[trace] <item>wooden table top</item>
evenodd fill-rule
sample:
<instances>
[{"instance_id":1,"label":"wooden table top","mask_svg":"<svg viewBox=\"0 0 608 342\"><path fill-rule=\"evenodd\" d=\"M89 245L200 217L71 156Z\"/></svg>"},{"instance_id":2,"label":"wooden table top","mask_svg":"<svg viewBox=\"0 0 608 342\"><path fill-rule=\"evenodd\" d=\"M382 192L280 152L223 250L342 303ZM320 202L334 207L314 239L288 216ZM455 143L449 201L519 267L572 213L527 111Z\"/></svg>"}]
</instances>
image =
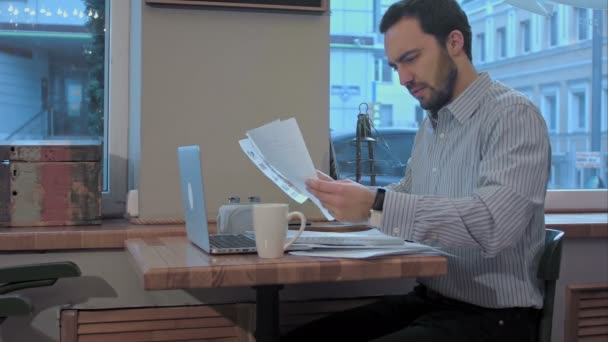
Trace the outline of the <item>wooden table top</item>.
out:
<instances>
[{"instance_id":1,"label":"wooden table top","mask_svg":"<svg viewBox=\"0 0 608 342\"><path fill-rule=\"evenodd\" d=\"M301 283L401 278L421 276L439 276L447 273L447 259L442 256L418 255L400 255L369 259L343 259L296 256L285 254L283 258L271 259L261 259L255 254L248 254L215 256L209 255L190 243L185 237L160 237L128 239L125 243L132 262L140 277L146 290L201 288L217 288L222 287Z\"/></svg>"},{"instance_id":2,"label":"wooden table top","mask_svg":"<svg viewBox=\"0 0 608 342\"><path fill-rule=\"evenodd\" d=\"M132 224L124 220L106 220L101 225L83 226L29 227L0 227L0 252L46 250L88 249L111 248L124 248L125 239L177 236L185 236L185 230L183 224ZM566 238L608 238L608 213L567 213L563 214L545 214L546 227L562 230L566 233ZM346 229L338 223L318 223L327 229L316 229L327 231L340 231L359 230L357 226ZM210 224L210 231L215 231L215 224Z\"/></svg>"}]
</instances>

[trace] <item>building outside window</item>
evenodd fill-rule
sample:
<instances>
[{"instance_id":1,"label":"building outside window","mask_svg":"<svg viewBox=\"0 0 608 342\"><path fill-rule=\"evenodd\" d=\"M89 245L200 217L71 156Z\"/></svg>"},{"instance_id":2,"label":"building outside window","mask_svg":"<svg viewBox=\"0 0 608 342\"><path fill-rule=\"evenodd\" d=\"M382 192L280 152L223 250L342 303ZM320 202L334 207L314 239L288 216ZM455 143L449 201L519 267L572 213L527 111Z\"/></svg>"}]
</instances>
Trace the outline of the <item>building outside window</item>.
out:
<instances>
[{"instance_id":1,"label":"building outside window","mask_svg":"<svg viewBox=\"0 0 608 342\"><path fill-rule=\"evenodd\" d=\"M548 125L552 149L551 181L549 185L548 204L555 198L564 198L565 206L580 205L592 207L595 201L580 200L584 198L596 198L593 191L560 191L573 189L586 190L590 178L599 177L605 185L608 177L608 136L603 124L600 133L595 133L590 124L594 116L602 116L601 122L607 122L605 109L592 113L591 102L595 92L591 83L592 75L601 69L589 59L578 56L591 56L592 44L580 45L577 39L559 39L558 13L574 13L560 17L566 27L578 28L578 18L585 15L589 24L588 41L593 29L606 32L606 21L601 28L594 27L596 20L590 15L596 11L587 10L578 12L571 5L555 4L553 14L546 16L532 13L520 8L515 8L505 1L477 0L473 1L461 1L461 5L469 17L473 35L472 48L474 65L479 72L487 72L495 79L515 89L525 89L528 97L539 107ZM363 102L370 103L392 104L392 127L416 127L425 115L418 103L399 83L397 74L388 82L380 82L374 77L377 57L383 54L383 38L376 27L370 28L368 23L378 24L381 16L394 0L378 0L366 2L352 1L331 1L331 24L330 38L345 35L358 35L372 40L369 46L353 48L332 44L330 50L333 57L330 65L332 86L347 75L360 87L360 91L346 100L333 95L330 99L330 127L332 131L354 131L358 105ZM509 23L519 23L519 34L513 35L517 49L513 54L507 53L507 31L499 31ZM580 169L576 159L590 151L602 161L598 167ZM358 21L351 21L349 25L333 24L355 8L361 16ZM486 51L495 52L502 58L489 62ZM592 150L591 137L597 134L600 144ZM605 84L608 75L605 63L601 73ZM605 33L601 43L604 52L607 47ZM571 194L576 194L576 200L568 199ZM560 45L559 50L546 48ZM551 84L551 92L547 92L547 84ZM600 196L608 196L604 190Z\"/></svg>"},{"instance_id":2,"label":"building outside window","mask_svg":"<svg viewBox=\"0 0 608 342\"><path fill-rule=\"evenodd\" d=\"M111 179L126 179L126 163L110 165L109 119L109 60L111 43L109 22L112 11L110 4L117 4L115 9L128 14L129 2L105 0L21 0L17 1L0 1L0 73L2 77L0 88L0 141L33 140L45 142L54 140L83 141L102 144L104 148L103 171L104 213L122 210L126 188L121 191ZM115 80L127 84L123 76L116 75ZM121 111L116 109L115 123L123 123L117 118ZM121 143L126 146L126 135ZM128 35L126 29L121 35ZM126 62L117 61L117 65ZM123 20L117 17L116 22ZM115 137L121 135L115 132Z\"/></svg>"}]
</instances>

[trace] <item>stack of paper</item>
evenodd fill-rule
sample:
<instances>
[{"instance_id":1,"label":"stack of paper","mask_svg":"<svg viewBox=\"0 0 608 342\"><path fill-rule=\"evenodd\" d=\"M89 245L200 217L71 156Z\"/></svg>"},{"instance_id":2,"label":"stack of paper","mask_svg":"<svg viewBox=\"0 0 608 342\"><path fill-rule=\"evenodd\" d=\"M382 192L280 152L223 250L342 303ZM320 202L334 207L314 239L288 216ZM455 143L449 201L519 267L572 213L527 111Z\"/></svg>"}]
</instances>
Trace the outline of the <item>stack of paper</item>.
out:
<instances>
[{"instance_id":1,"label":"stack of paper","mask_svg":"<svg viewBox=\"0 0 608 342\"><path fill-rule=\"evenodd\" d=\"M239 141L241 147L245 153L260 170L296 202L302 203L309 199L318 206L321 211L328 220L334 219L315 197L306 190L305 181L311 178L317 178L316 171L295 118L291 118L283 121L277 120L247 132L247 138Z\"/></svg>"},{"instance_id":2,"label":"stack of paper","mask_svg":"<svg viewBox=\"0 0 608 342\"><path fill-rule=\"evenodd\" d=\"M347 233L312 232L306 231L294 242L298 244L303 244L313 249L301 251L290 251L289 253L294 255L342 258L368 258L388 255L405 254L448 254L436 248L418 243L408 242L396 237L389 236L376 229L370 229L366 231ZM295 232L288 231L287 239L294 236Z\"/></svg>"},{"instance_id":3,"label":"stack of paper","mask_svg":"<svg viewBox=\"0 0 608 342\"><path fill-rule=\"evenodd\" d=\"M330 232L304 231L296 240L295 243L341 246L403 246L404 240L400 238L387 235L381 232L377 229L370 229L365 231L355 232L344 232L346 233ZM290 239L298 232L289 230L287 234L287 238Z\"/></svg>"}]
</instances>

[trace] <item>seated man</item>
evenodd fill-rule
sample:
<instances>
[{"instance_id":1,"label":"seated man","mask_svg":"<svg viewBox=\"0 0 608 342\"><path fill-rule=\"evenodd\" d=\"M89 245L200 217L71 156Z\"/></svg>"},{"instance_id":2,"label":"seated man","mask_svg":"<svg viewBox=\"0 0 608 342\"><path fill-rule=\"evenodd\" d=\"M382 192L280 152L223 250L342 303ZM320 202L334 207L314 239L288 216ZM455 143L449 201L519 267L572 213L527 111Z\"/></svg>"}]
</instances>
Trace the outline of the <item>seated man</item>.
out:
<instances>
[{"instance_id":1,"label":"seated man","mask_svg":"<svg viewBox=\"0 0 608 342\"><path fill-rule=\"evenodd\" d=\"M449 255L447 276L417 279L420 283L411 294L387 298L372 304L330 316L296 329L283 338L288 341L369 341L455 342L460 341L535 341L538 315L543 300L542 283L535 277L544 244L544 203L550 166L550 147L546 125L537 108L523 95L494 80L486 73L477 73L472 64L471 47L471 30L466 16L455 0L402 0L392 5L383 16L379 29L385 34L385 51L390 64L398 73L401 82L429 113L418 131L404 179L383 189L373 189L348 180L335 181L325 176L307 183L308 188L339 221L358 221L370 218L387 234L443 248Z\"/></svg>"}]
</instances>

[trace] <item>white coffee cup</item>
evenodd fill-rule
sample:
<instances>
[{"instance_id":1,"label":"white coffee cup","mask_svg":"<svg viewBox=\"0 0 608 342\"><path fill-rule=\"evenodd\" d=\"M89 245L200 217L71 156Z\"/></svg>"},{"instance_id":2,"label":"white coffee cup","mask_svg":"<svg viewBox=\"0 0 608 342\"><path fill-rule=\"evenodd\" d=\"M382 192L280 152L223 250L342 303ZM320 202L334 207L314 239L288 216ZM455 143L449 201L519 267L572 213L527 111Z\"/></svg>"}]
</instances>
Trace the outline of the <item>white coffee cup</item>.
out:
<instances>
[{"instance_id":1,"label":"white coffee cup","mask_svg":"<svg viewBox=\"0 0 608 342\"><path fill-rule=\"evenodd\" d=\"M296 211L292 212L288 212L288 204L255 204L252 211L255 239L258 256L261 258L278 258L283 256L284 252L301 234L304 230L306 225L306 219L303 213ZM300 221L300 228L293 238L285 243L288 226L288 221L295 217L299 217Z\"/></svg>"}]
</instances>

